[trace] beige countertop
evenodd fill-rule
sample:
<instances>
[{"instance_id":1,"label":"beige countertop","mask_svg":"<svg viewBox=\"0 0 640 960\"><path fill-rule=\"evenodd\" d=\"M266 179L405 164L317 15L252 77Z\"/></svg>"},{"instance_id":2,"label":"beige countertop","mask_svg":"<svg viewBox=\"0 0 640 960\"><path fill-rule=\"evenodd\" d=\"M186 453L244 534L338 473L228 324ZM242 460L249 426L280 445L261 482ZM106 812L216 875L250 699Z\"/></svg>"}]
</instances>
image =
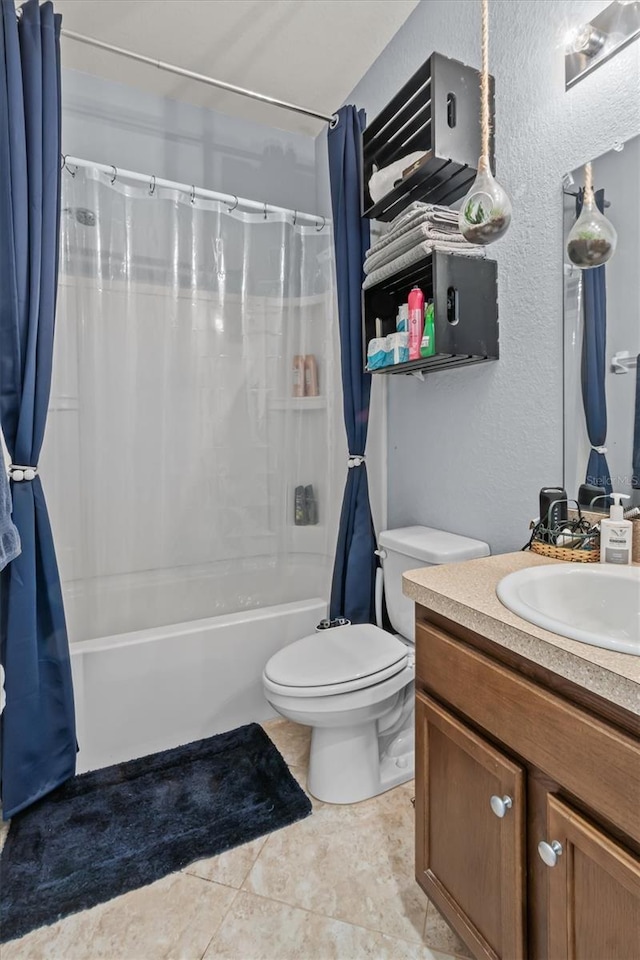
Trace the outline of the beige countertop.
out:
<instances>
[{"instance_id":1,"label":"beige countertop","mask_svg":"<svg viewBox=\"0 0 640 960\"><path fill-rule=\"evenodd\" d=\"M500 579L510 573L526 567L564 562L546 558L529 552L519 552L408 571L403 578L403 592L410 599L547 669L640 716L640 657L592 646L568 639L534 626L511 612L498 600L495 590Z\"/></svg>"}]
</instances>

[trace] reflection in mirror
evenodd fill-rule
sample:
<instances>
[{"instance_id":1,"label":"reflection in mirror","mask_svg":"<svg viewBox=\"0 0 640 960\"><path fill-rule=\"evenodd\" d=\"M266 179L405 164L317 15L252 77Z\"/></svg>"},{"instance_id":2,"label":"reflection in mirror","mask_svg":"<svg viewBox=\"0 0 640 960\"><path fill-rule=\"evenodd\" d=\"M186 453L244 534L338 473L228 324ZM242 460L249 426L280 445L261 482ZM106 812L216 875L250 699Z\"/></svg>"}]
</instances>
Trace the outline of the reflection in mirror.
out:
<instances>
[{"instance_id":1,"label":"reflection in mirror","mask_svg":"<svg viewBox=\"0 0 640 960\"><path fill-rule=\"evenodd\" d=\"M631 496L624 506L640 506L640 371L637 364L640 351L640 135L592 161L593 186L599 206L616 230L618 237L616 254L603 266L583 271L571 263L566 252L567 239L580 210L586 169L581 168L564 178L564 437L565 485L570 497L578 495L582 485L589 484L609 494L612 490ZM588 503L597 491L583 489L583 502Z\"/></svg>"}]
</instances>

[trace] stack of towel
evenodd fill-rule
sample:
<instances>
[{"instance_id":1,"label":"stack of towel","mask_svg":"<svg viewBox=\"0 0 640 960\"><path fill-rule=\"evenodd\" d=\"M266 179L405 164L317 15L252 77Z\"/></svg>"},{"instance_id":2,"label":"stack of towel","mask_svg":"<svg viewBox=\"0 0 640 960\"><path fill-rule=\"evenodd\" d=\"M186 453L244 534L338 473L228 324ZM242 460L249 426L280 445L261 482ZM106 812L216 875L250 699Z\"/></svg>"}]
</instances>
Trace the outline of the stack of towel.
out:
<instances>
[{"instance_id":1,"label":"stack of towel","mask_svg":"<svg viewBox=\"0 0 640 960\"><path fill-rule=\"evenodd\" d=\"M426 256L435 250L482 258L485 254L484 249L465 240L458 228L458 212L447 207L418 202L414 202L390 223L388 232L367 251L364 267L366 278L363 285L365 289L376 284Z\"/></svg>"}]
</instances>

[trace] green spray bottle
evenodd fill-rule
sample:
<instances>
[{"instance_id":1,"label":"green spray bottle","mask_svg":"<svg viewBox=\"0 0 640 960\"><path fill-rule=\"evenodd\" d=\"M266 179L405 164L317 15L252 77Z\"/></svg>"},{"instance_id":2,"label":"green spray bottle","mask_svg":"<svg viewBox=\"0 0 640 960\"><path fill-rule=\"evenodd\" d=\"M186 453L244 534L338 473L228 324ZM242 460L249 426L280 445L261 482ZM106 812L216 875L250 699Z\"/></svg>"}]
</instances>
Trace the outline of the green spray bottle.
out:
<instances>
[{"instance_id":1,"label":"green spray bottle","mask_svg":"<svg viewBox=\"0 0 640 960\"><path fill-rule=\"evenodd\" d=\"M425 358L435 355L435 329L434 306L433 300L429 300L425 306L425 320L423 333L420 350L420 357Z\"/></svg>"}]
</instances>

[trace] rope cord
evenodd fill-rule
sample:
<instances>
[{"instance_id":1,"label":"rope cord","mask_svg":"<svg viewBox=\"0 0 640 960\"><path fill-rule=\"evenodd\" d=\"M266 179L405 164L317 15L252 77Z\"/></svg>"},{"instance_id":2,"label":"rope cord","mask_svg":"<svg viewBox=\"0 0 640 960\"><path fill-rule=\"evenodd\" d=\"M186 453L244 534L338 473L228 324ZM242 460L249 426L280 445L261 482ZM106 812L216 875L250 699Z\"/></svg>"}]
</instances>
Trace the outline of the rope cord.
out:
<instances>
[{"instance_id":1,"label":"rope cord","mask_svg":"<svg viewBox=\"0 0 640 960\"><path fill-rule=\"evenodd\" d=\"M482 63L480 79L481 119L481 168L489 169L489 145L491 128L489 104L489 75L488 66L489 32L488 0L481 0L482 26L482 36L481 40L482 52Z\"/></svg>"},{"instance_id":2,"label":"rope cord","mask_svg":"<svg viewBox=\"0 0 640 960\"><path fill-rule=\"evenodd\" d=\"M584 169L585 174L584 179L584 184L585 200L591 199L593 188L593 171L592 162L587 162Z\"/></svg>"}]
</instances>

